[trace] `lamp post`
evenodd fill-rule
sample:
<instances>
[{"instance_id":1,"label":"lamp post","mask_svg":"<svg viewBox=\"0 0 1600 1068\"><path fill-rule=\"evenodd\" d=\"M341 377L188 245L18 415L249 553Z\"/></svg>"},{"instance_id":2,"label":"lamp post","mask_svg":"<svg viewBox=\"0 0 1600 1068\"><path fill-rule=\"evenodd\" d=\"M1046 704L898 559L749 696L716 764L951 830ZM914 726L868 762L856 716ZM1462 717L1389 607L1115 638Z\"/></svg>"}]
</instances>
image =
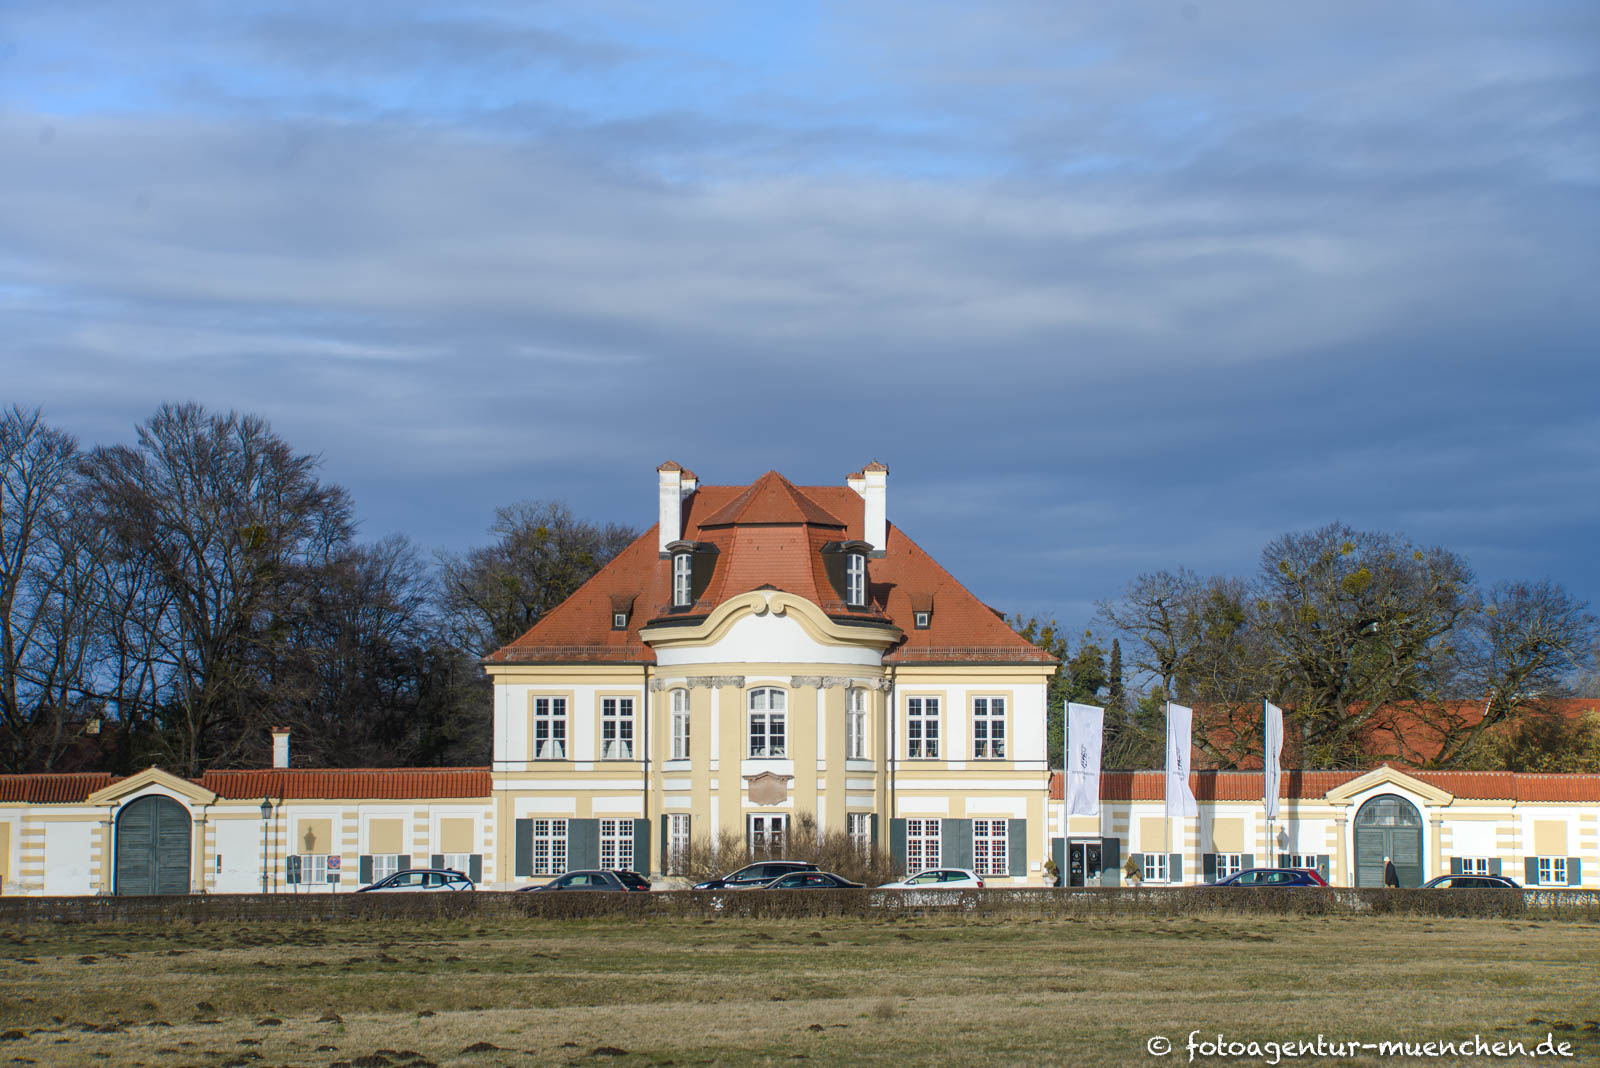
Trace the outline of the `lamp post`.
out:
<instances>
[{"instance_id":1,"label":"lamp post","mask_svg":"<svg viewBox=\"0 0 1600 1068\"><path fill-rule=\"evenodd\" d=\"M260 807L262 822L262 894L268 893L268 881L270 868L269 845L269 822L272 816L273 808L270 798L264 797Z\"/></svg>"}]
</instances>

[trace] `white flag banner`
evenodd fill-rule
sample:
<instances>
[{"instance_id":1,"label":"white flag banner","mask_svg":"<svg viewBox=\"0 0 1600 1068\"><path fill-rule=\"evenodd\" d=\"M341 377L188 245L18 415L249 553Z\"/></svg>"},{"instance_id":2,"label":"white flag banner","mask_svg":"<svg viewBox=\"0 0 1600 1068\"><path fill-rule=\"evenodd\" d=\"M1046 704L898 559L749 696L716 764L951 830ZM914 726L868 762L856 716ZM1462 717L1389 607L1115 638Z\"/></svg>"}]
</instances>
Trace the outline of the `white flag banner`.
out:
<instances>
[{"instance_id":1,"label":"white flag banner","mask_svg":"<svg viewBox=\"0 0 1600 1068\"><path fill-rule=\"evenodd\" d=\"M1280 782L1280 762L1283 738L1283 713L1279 707L1270 702L1265 702L1264 779L1265 816L1268 821L1278 818Z\"/></svg>"},{"instance_id":2,"label":"white flag banner","mask_svg":"<svg viewBox=\"0 0 1600 1068\"><path fill-rule=\"evenodd\" d=\"M1067 705L1068 720L1066 766L1067 776L1067 815L1099 816L1100 812L1099 799L1099 786L1104 708L1074 703Z\"/></svg>"},{"instance_id":3,"label":"white flag banner","mask_svg":"<svg viewBox=\"0 0 1600 1068\"><path fill-rule=\"evenodd\" d=\"M1166 757L1166 783L1165 794L1167 818L1198 817L1198 807L1189 785L1192 720L1192 709L1169 702L1166 707L1167 748Z\"/></svg>"}]
</instances>

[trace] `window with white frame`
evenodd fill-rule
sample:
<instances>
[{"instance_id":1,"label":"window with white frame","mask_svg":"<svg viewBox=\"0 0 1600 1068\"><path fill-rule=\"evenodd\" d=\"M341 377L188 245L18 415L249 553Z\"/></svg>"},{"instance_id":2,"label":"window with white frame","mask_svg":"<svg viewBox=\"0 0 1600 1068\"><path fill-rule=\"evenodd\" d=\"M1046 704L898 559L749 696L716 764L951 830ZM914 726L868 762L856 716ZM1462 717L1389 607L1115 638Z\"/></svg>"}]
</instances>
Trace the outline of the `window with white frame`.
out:
<instances>
[{"instance_id":1,"label":"window with white frame","mask_svg":"<svg viewBox=\"0 0 1600 1068\"><path fill-rule=\"evenodd\" d=\"M1215 881L1220 881L1238 873L1242 868L1242 855L1238 853L1216 853L1215 858Z\"/></svg>"},{"instance_id":2,"label":"window with white frame","mask_svg":"<svg viewBox=\"0 0 1600 1068\"><path fill-rule=\"evenodd\" d=\"M911 759L920 758L937 759L939 755L940 698L934 697L909 697L907 701L906 730L906 756Z\"/></svg>"},{"instance_id":3,"label":"window with white frame","mask_svg":"<svg viewBox=\"0 0 1600 1068\"><path fill-rule=\"evenodd\" d=\"M1009 873L1007 819L978 819L972 821L974 870L980 875L1004 875Z\"/></svg>"},{"instance_id":4,"label":"window with white frame","mask_svg":"<svg viewBox=\"0 0 1600 1068\"><path fill-rule=\"evenodd\" d=\"M851 843L858 853L866 856L871 850L871 813L848 813L846 817L847 834Z\"/></svg>"},{"instance_id":5,"label":"window with white frame","mask_svg":"<svg viewBox=\"0 0 1600 1068\"><path fill-rule=\"evenodd\" d=\"M941 819L906 819L906 856L907 872L913 874L929 869L939 867L941 863Z\"/></svg>"},{"instance_id":6,"label":"window with white frame","mask_svg":"<svg viewBox=\"0 0 1600 1068\"><path fill-rule=\"evenodd\" d=\"M1143 858L1143 881L1149 883L1163 883L1168 881L1168 856L1164 853L1144 853Z\"/></svg>"},{"instance_id":7,"label":"window with white frame","mask_svg":"<svg viewBox=\"0 0 1600 1068\"><path fill-rule=\"evenodd\" d=\"M319 884L327 882L328 870L328 855L324 854L300 854L299 877L301 883L310 884Z\"/></svg>"},{"instance_id":8,"label":"window with white frame","mask_svg":"<svg viewBox=\"0 0 1600 1068\"><path fill-rule=\"evenodd\" d=\"M1005 758L1006 699L1002 697L974 697L973 702L973 759L1001 759Z\"/></svg>"},{"instance_id":9,"label":"window with white frame","mask_svg":"<svg viewBox=\"0 0 1600 1068\"><path fill-rule=\"evenodd\" d=\"M401 856L397 854L372 854L371 858L372 870L372 881L376 882L395 874L400 870L400 864Z\"/></svg>"},{"instance_id":10,"label":"window with white frame","mask_svg":"<svg viewBox=\"0 0 1600 1068\"><path fill-rule=\"evenodd\" d=\"M534 702L534 715L533 719L534 737L533 755L535 759L565 759L567 751L567 701L565 697L535 697Z\"/></svg>"},{"instance_id":11,"label":"window with white frame","mask_svg":"<svg viewBox=\"0 0 1600 1068\"><path fill-rule=\"evenodd\" d=\"M464 874L469 872L471 868L471 853L446 853L440 855L441 867L447 869L459 872Z\"/></svg>"},{"instance_id":12,"label":"window with white frame","mask_svg":"<svg viewBox=\"0 0 1600 1068\"><path fill-rule=\"evenodd\" d=\"M567 865L568 828L566 819L535 819L533 823L532 858L532 875L553 875L565 872Z\"/></svg>"},{"instance_id":13,"label":"window with white frame","mask_svg":"<svg viewBox=\"0 0 1600 1068\"><path fill-rule=\"evenodd\" d=\"M1490 875L1489 857L1462 857L1460 861L1461 874L1470 875Z\"/></svg>"},{"instance_id":14,"label":"window with white frame","mask_svg":"<svg viewBox=\"0 0 1600 1068\"><path fill-rule=\"evenodd\" d=\"M690 814L669 814L668 819L668 871L674 874L681 874L689 863L690 841Z\"/></svg>"},{"instance_id":15,"label":"window with white frame","mask_svg":"<svg viewBox=\"0 0 1600 1068\"><path fill-rule=\"evenodd\" d=\"M864 554L850 552L847 556L846 571L846 601L849 606L863 606L866 600L866 567Z\"/></svg>"},{"instance_id":16,"label":"window with white frame","mask_svg":"<svg viewBox=\"0 0 1600 1068\"><path fill-rule=\"evenodd\" d=\"M634 720L634 700L629 697L608 697L601 700L601 760L633 760Z\"/></svg>"},{"instance_id":17,"label":"window with white frame","mask_svg":"<svg viewBox=\"0 0 1600 1068\"><path fill-rule=\"evenodd\" d=\"M775 854L783 851L787 833L788 815L754 815L750 817L749 825L750 837L749 848L753 854Z\"/></svg>"},{"instance_id":18,"label":"window with white frame","mask_svg":"<svg viewBox=\"0 0 1600 1068\"><path fill-rule=\"evenodd\" d=\"M846 705L846 757L853 759L864 759L866 755L865 737L867 716L865 691L857 687L847 690Z\"/></svg>"},{"instance_id":19,"label":"window with white frame","mask_svg":"<svg viewBox=\"0 0 1600 1068\"><path fill-rule=\"evenodd\" d=\"M1538 857L1537 861L1538 885L1567 886L1566 857Z\"/></svg>"},{"instance_id":20,"label":"window with white frame","mask_svg":"<svg viewBox=\"0 0 1600 1068\"><path fill-rule=\"evenodd\" d=\"M689 695L687 691L682 689L674 689L671 695L671 747L672 759L682 760L690 758L690 724Z\"/></svg>"},{"instance_id":21,"label":"window with white frame","mask_svg":"<svg viewBox=\"0 0 1600 1068\"><path fill-rule=\"evenodd\" d=\"M633 870L634 852L633 821L629 819L600 819L600 867L606 869Z\"/></svg>"},{"instance_id":22,"label":"window with white frame","mask_svg":"<svg viewBox=\"0 0 1600 1068\"><path fill-rule=\"evenodd\" d=\"M786 755L786 694L782 690L763 688L751 691L749 698L749 757L782 757Z\"/></svg>"},{"instance_id":23,"label":"window with white frame","mask_svg":"<svg viewBox=\"0 0 1600 1068\"><path fill-rule=\"evenodd\" d=\"M1287 866L1291 868L1314 870L1318 868L1317 856L1309 854L1287 854Z\"/></svg>"},{"instance_id":24,"label":"window with white frame","mask_svg":"<svg viewBox=\"0 0 1600 1068\"><path fill-rule=\"evenodd\" d=\"M691 605L692 595L692 558L690 553L678 553L673 556L673 606L684 607Z\"/></svg>"}]
</instances>

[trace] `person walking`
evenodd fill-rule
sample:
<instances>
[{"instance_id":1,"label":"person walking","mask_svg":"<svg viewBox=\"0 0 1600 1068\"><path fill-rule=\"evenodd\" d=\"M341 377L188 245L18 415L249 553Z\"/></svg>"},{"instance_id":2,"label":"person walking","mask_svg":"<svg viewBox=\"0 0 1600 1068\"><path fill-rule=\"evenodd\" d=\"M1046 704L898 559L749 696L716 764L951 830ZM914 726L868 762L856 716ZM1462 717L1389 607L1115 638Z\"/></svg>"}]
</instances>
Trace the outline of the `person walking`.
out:
<instances>
[{"instance_id":1,"label":"person walking","mask_svg":"<svg viewBox=\"0 0 1600 1068\"><path fill-rule=\"evenodd\" d=\"M1397 870L1390 857L1386 856L1384 866L1384 883L1385 887L1399 888L1400 884L1398 876Z\"/></svg>"}]
</instances>

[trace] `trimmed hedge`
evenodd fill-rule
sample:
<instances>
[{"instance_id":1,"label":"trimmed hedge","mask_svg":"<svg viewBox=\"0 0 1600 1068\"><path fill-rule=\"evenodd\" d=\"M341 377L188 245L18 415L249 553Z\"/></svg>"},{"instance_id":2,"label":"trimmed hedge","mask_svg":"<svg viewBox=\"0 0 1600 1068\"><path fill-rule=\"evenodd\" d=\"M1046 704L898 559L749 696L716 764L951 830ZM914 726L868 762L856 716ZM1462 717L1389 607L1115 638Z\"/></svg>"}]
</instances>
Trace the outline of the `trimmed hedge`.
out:
<instances>
[{"instance_id":1,"label":"trimmed hedge","mask_svg":"<svg viewBox=\"0 0 1600 1068\"><path fill-rule=\"evenodd\" d=\"M1016 888L957 891L664 891L648 893L519 893L511 892L354 894L196 895L117 897L0 898L0 924L191 923L303 923L534 917L547 919L718 920L932 915L998 919L1016 916L1047 918L1148 915L1263 914L1318 915L1365 914L1600 920L1600 890L1452 890L1444 891L1321 888L1131 887L1127 888Z\"/></svg>"}]
</instances>

